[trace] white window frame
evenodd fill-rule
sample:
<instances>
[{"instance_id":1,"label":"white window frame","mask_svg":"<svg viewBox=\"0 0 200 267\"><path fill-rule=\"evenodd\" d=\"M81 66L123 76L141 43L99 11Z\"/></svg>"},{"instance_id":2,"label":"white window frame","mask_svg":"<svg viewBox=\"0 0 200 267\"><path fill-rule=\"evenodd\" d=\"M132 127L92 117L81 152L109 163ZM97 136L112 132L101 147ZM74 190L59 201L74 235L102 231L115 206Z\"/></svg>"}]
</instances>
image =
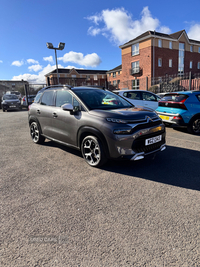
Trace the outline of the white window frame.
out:
<instances>
[{"instance_id":1,"label":"white window frame","mask_svg":"<svg viewBox=\"0 0 200 267\"><path fill-rule=\"evenodd\" d=\"M95 81L98 80L97 75L94 75L94 79Z\"/></svg>"},{"instance_id":2,"label":"white window frame","mask_svg":"<svg viewBox=\"0 0 200 267\"><path fill-rule=\"evenodd\" d=\"M190 52L193 52L193 45L190 45Z\"/></svg>"},{"instance_id":3,"label":"white window frame","mask_svg":"<svg viewBox=\"0 0 200 267\"><path fill-rule=\"evenodd\" d=\"M134 61L136 62L132 62L131 65L132 73L136 73L134 74L139 73L140 68L139 61Z\"/></svg>"},{"instance_id":4,"label":"white window frame","mask_svg":"<svg viewBox=\"0 0 200 267\"><path fill-rule=\"evenodd\" d=\"M172 68L172 59L169 59L169 67Z\"/></svg>"},{"instance_id":5,"label":"white window frame","mask_svg":"<svg viewBox=\"0 0 200 267\"><path fill-rule=\"evenodd\" d=\"M190 69L192 69L192 66L193 62L191 60L190 62Z\"/></svg>"},{"instance_id":6,"label":"white window frame","mask_svg":"<svg viewBox=\"0 0 200 267\"><path fill-rule=\"evenodd\" d=\"M172 49L172 41L169 41L169 49Z\"/></svg>"},{"instance_id":7,"label":"white window frame","mask_svg":"<svg viewBox=\"0 0 200 267\"><path fill-rule=\"evenodd\" d=\"M162 58L158 58L158 67L162 67Z\"/></svg>"},{"instance_id":8,"label":"white window frame","mask_svg":"<svg viewBox=\"0 0 200 267\"><path fill-rule=\"evenodd\" d=\"M113 72L113 77L116 77L116 72Z\"/></svg>"},{"instance_id":9,"label":"white window frame","mask_svg":"<svg viewBox=\"0 0 200 267\"><path fill-rule=\"evenodd\" d=\"M131 50L132 56L138 55L139 53L139 43L132 45Z\"/></svg>"},{"instance_id":10,"label":"white window frame","mask_svg":"<svg viewBox=\"0 0 200 267\"><path fill-rule=\"evenodd\" d=\"M158 39L158 47L162 48L162 39Z\"/></svg>"}]
</instances>

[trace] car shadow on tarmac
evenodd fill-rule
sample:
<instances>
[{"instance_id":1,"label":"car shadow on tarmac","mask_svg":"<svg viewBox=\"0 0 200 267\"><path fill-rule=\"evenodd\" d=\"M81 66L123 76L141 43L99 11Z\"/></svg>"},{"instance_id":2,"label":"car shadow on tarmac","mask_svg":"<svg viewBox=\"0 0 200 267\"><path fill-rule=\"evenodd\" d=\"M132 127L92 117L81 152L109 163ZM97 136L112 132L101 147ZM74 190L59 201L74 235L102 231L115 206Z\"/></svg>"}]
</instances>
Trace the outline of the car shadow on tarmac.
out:
<instances>
[{"instance_id":1,"label":"car shadow on tarmac","mask_svg":"<svg viewBox=\"0 0 200 267\"><path fill-rule=\"evenodd\" d=\"M167 148L165 151L157 153L154 158L147 158L143 160L133 162L129 161L125 161L121 162L111 161L102 168L105 170L111 172L119 173L125 175L137 177L153 181L194 190L200 190L200 152L183 148L175 147L171 146L167 146Z\"/></svg>"}]
</instances>

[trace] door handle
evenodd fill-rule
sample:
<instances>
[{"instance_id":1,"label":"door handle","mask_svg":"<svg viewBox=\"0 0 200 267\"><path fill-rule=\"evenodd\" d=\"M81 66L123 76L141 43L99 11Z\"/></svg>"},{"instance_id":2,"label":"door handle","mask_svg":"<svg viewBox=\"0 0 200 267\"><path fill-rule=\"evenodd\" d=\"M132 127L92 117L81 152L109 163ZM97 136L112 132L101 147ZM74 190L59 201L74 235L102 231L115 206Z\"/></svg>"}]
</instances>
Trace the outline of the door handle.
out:
<instances>
[{"instance_id":1,"label":"door handle","mask_svg":"<svg viewBox=\"0 0 200 267\"><path fill-rule=\"evenodd\" d=\"M40 114L40 110L37 110L37 113Z\"/></svg>"},{"instance_id":2,"label":"door handle","mask_svg":"<svg viewBox=\"0 0 200 267\"><path fill-rule=\"evenodd\" d=\"M57 113L55 112L53 112L53 116L54 118L58 117Z\"/></svg>"}]
</instances>

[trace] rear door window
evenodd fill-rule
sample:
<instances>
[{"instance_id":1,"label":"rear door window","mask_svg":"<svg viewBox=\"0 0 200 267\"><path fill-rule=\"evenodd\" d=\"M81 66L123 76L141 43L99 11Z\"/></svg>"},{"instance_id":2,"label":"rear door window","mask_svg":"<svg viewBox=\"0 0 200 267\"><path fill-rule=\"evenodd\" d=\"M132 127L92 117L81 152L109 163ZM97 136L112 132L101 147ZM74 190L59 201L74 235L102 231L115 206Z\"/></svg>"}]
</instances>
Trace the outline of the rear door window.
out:
<instances>
[{"instance_id":1,"label":"rear door window","mask_svg":"<svg viewBox=\"0 0 200 267\"><path fill-rule=\"evenodd\" d=\"M54 91L48 91L44 92L44 93L41 100L41 104L44 105L49 106L53 106L54 104Z\"/></svg>"}]
</instances>

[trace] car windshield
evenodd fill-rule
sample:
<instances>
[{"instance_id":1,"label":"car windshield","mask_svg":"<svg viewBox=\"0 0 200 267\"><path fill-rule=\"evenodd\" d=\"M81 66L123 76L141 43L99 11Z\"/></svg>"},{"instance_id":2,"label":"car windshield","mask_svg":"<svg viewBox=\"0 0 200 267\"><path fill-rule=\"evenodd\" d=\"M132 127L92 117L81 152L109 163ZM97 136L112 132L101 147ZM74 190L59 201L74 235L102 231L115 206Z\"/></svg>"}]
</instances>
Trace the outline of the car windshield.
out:
<instances>
[{"instance_id":1,"label":"car windshield","mask_svg":"<svg viewBox=\"0 0 200 267\"><path fill-rule=\"evenodd\" d=\"M133 107L133 105L124 99L117 95L109 91L98 89L74 89L73 91L83 102L90 110L95 109L111 109L126 108Z\"/></svg>"},{"instance_id":2,"label":"car windshield","mask_svg":"<svg viewBox=\"0 0 200 267\"><path fill-rule=\"evenodd\" d=\"M9 94L11 95L5 95L3 96L3 100L9 100L13 99L17 99L19 98L15 95Z\"/></svg>"},{"instance_id":3,"label":"car windshield","mask_svg":"<svg viewBox=\"0 0 200 267\"><path fill-rule=\"evenodd\" d=\"M187 95L183 94L169 94L165 96L160 100L163 101L169 101L176 102L180 102L187 99L188 97Z\"/></svg>"}]
</instances>

